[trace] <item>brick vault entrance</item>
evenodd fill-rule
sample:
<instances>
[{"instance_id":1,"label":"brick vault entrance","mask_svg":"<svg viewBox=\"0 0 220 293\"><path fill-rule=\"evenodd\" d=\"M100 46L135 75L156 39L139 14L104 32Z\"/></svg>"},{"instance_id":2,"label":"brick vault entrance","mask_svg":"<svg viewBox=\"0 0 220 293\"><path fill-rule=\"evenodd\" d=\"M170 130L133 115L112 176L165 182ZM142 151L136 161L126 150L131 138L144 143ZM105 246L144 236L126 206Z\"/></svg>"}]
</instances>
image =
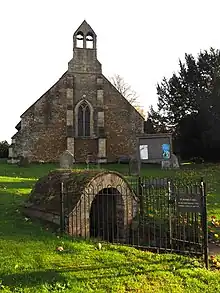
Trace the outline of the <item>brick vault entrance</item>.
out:
<instances>
[{"instance_id":1,"label":"brick vault entrance","mask_svg":"<svg viewBox=\"0 0 220 293\"><path fill-rule=\"evenodd\" d=\"M119 173L111 171L89 170L57 170L51 172L47 175L39 179L33 189L25 206L25 214L37 218L60 225L65 232L75 237L79 236L87 238L91 237L102 239L106 241L117 242L123 243L128 237L130 226L138 210L138 199L131 187L124 177Z\"/></svg>"},{"instance_id":2,"label":"brick vault entrance","mask_svg":"<svg viewBox=\"0 0 220 293\"><path fill-rule=\"evenodd\" d=\"M125 227L124 218L124 204L122 196L119 191L115 188L109 187L110 188L105 188L100 191L95 197L91 205L90 216L90 237L100 238L100 239L109 241L110 242L114 242L118 239L124 238L124 225Z\"/></svg>"}]
</instances>

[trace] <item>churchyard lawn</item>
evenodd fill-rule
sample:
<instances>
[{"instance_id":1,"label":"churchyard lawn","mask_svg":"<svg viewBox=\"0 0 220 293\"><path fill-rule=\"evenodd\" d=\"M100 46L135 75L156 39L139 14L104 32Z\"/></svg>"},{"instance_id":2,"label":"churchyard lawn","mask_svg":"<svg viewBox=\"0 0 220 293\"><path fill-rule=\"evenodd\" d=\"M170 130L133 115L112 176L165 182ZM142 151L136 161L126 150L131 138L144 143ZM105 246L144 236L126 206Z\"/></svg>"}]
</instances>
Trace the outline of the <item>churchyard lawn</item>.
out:
<instances>
[{"instance_id":1,"label":"churchyard lawn","mask_svg":"<svg viewBox=\"0 0 220 293\"><path fill-rule=\"evenodd\" d=\"M101 250L97 249L97 243L87 240L77 239L73 242L66 237L61 238L47 226L42 226L39 222L34 222L22 215L20 206L29 193L37 179L58 166L52 164L32 165L26 168L11 165L1 162L0 167L0 292L28 292L32 293L49 292L100 292L155 292L220 292L220 273L218 269L207 271L197 259L177 255L165 254L157 254L139 251L133 248L107 244L103 244ZM145 166L142 170L142 175L157 177L165 177L176 176L181 179L187 180L204 178L208 186L208 209L209 221L215 217L220 220L220 165L184 165L181 170L164 171L154 166ZM128 165L107 165L106 168L124 173L128 173ZM62 247L64 251L57 251L57 247ZM86 166L76 166L81 169Z\"/></svg>"}]
</instances>

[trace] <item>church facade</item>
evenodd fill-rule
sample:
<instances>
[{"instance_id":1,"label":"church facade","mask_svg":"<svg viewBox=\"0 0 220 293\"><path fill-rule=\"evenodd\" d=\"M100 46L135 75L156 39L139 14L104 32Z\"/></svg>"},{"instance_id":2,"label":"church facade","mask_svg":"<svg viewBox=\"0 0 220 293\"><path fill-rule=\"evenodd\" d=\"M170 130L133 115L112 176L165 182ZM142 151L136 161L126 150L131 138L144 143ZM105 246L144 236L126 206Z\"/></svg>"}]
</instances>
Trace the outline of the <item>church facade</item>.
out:
<instances>
[{"instance_id":1,"label":"church facade","mask_svg":"<svg viewBox=\"0 0 220 293\"><path fill-rule=\"evenodd\" d=\"M85 162L88 155L102 162L114 162L121 156L131 156L136 154L137 146L137 135L141 135L144 131L144 119L138 112L117 90L107 79L102 73L102 67L97 58L97 37L95 33L88 23L85 20L76 31L73 36L73 57L68 64L68 69L55 84L21 115L21 120L16 127L17 132L12 138L12 144L9 151L9 161L13 163L17 161L20 156L28 157L29 161L34 162L42 161L47 162L54 162L59 161L59 157L65 150L69 150L74 156L76 162Z\"/></svg>"}]
</instances>

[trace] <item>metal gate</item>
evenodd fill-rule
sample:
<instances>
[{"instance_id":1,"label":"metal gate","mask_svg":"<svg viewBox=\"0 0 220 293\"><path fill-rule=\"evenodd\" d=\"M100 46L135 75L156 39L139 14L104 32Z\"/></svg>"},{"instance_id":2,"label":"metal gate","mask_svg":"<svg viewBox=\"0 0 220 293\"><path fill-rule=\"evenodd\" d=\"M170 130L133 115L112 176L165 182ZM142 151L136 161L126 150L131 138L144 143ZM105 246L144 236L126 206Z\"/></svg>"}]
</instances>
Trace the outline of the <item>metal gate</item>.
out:
<instances>
[{"instance_id":1,"label":"metal gate","mask_svg":"<svg viewBox=\"0 0 220 293\"><path fill-rule=\"evenodd\" d=\"M203 256L207 268L208 266L208 245L207 222L206 197L206 190L203 178L198 182L184 182L179 180L159 179L149 179L139 177L139 182L136 186L136 192L139 196L140 211L137 220L138 229L131 229L131 244L158 251L165 251Z\"/></svg>"}]
</instances>

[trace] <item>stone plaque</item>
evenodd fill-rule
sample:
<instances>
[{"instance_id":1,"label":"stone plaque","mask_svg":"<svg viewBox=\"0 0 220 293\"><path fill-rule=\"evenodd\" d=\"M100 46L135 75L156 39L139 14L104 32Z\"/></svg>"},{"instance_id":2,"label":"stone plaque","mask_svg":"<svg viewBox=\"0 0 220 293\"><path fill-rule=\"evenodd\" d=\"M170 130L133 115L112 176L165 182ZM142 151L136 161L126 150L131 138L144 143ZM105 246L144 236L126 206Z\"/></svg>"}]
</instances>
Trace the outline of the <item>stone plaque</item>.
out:
<instances>
[{"instance_id":1,"label":"stone plaque","mask_svg":"<svg viewBox=\"0 0 220 293\"><path fill-rule=\"evenodd\" d=\"M71 169L73 167L73 163L75 162L73 154L69 151L67 150L65 151L64 151L62 155L60 157L60 168L65 169Z\"/></svg>"},{"instance_id":2,"label":"stone plaque","mask_svg":"<svg viewBox=\"0 0 220 293\"><path fill-rule=\"evenodd\" d=\"M201 212L202 210L201 195L197 194L193 194L179 193L181 194L177 194L176 200L177 210L180 212Z\"/></svg>"}]
</instances>

